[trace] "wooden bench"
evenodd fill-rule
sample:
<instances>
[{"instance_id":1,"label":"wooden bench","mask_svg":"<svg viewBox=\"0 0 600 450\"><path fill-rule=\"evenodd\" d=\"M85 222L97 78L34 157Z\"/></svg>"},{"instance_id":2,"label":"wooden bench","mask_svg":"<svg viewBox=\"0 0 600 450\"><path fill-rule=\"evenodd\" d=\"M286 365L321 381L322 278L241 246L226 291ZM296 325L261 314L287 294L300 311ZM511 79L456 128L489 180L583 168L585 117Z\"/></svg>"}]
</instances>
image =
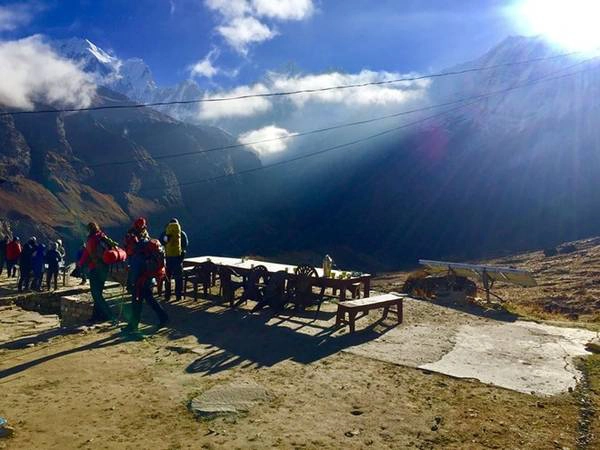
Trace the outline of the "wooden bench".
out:
<instances>
[{"instance_id":1,"label":"wooden bench","mask_svg":"<svg viewBox=\"0 0 600 450\"><path fill-rule=\"evenodd\" d=\"M383 319L385 319L390 311L396 314L399 325L403 320L403 296L392 294L384 294L372 297L353 300L339 303L336 318L336 326L347 324L350 326L350 332L354 332L356 319L367 315L370 310L383 308ZM390 309L393 305L397 308L394 310ZM357 317L358 313L364 313L359 317ZM348 319L346 319L346 312L348 315Z\"/></svg>"}]
</instances>

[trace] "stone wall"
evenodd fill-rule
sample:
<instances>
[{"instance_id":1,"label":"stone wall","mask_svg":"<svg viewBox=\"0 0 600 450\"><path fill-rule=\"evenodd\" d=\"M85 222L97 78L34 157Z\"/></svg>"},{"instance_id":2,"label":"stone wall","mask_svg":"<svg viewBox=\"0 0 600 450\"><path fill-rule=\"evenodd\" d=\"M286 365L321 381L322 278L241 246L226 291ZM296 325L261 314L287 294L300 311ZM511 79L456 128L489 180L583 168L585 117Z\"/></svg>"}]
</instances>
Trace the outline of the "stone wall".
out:
<instances>
[{"instance_id":1,"label":"stone wall","mask_svg":"<svg viewBox=\"0 0 600 450\"><path fill-rule=\"evenodd\" d=\"M38 295L26 294L12 298L12 302L24 310L34 311L44 315L58 315L61 322L61 326L67 327L83 325L91 319L93 312L93 303L89 295L64 295L64 293L58 293L53 295L49 293L45 293L45 295Z\"/></svg>"},{"instance_id":2,"label":"stone wall","mask_svg":"<svg viewBox=\"0 0 600 450\"><path fill-rule=\"evenodd\" d=\"M43 314L53 314L60 315L60 296L56 295L55 296L49 295L23 295L14 299L14 303L21 308L30 311L34 311Z\"/></svg>"},{"instance_id":3,"label":"stone wall","mask_svg":"<svg viewBox=\"0 0 600 450\"><path fill-rule=\"evenodd\" d=\"M93 313L93 302L88 299L77 296L63 296L60 300L60 316L61 326L65 327L69 327L82 325L91 320Z\"/></svg>"}]
</instances>

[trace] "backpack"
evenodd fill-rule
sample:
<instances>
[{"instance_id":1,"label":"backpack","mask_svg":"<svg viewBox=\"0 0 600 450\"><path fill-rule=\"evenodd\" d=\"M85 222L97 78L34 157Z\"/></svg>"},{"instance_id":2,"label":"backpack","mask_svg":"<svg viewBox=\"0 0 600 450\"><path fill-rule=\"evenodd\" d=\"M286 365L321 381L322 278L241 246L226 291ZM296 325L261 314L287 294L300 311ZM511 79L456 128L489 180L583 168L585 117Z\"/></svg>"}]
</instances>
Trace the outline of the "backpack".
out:
<instances>
[{"instance_id":1,"label":"backpack","mask_svg":"<svg viewBox=\"0 0 600 450\"><path fill-rule=\"evenodd\" d=\"M159 282L165 275L165 252L163 247L159 240L155 239L151 239L146 244L143 251L146 261L146 275L150 278L156 278Z\"/></svg>"},{"instance_id":2,"label":"backpack","mask_svg":"<svg viewBox=\"0 0 600 450\"><path fill-rule=\"evenodd\" d=\"M124 251L118 247L118 243L103 233L101 233L95 250L95 255L89 255L95 264L100 264L109 265L124 261L123 255Z\"/></svg>"},{"instance_id":3,"label":"backpack","mask_svg":"<svg viewBox=\"0 0 600 450\"><path fill-rule=\"evenodd\" d=\"M164 234L165 238L166 256L170 257L174 257L181 256L183 251L182 246L182 233L181 226L177 223L169 223L167 226Z\"/></svg>"}]
</instances>

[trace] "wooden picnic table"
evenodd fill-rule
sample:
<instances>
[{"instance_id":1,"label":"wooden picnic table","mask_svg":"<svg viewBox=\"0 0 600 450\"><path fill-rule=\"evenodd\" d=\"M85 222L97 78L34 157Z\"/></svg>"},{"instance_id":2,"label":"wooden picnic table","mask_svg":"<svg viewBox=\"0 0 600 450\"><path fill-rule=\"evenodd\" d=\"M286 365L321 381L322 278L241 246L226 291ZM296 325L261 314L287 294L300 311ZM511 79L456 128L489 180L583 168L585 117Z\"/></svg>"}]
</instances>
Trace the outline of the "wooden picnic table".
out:
<instances>
[{"instance_id":1,"label":"wooden picnic table","mask_svg":"<svg viewBox=\"0 0 600 450\"><path fill-rule=\"evenodd\" d=\"M217 265L230 267L242 275L244 275L256 266L260 265L265 266L270 273L284 271L288 273L290 280L294 278L297 266L293 265L248 259L213 256L202 256L200 257L186 258L184 261L184 266L191 267L201 265L210 261ZM359 284L362 285L363 297L369 297L370 293L370 286L372 275L368 274L362 274L359 276L352 276L342 279L338 277L345 271L337 270L332 270L332 277L324 277L323 269L316 267L319 286L333 289L334 292L339 290L339 301L345 301L347 290L353 291L353 285ZM346 274L353 272L347 271Z\"/></svg>"}]
</instances>

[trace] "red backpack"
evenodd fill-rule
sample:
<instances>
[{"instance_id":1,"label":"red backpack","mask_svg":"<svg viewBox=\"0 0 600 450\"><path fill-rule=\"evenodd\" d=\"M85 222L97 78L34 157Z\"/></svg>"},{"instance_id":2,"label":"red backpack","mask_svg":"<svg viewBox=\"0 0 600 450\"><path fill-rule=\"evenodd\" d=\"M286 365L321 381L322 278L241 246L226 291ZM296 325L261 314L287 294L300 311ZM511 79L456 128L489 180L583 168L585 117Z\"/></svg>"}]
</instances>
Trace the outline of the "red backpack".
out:
<instances>
[{"instance_id":1,"label":"red backpack","mask_svg":"<svg viewBox=\"0 0 600 450\"><path fill-rule=\"evenodd\" d=\"M143 250L143 252L146 258L146 273L148 277L155 277L159 283L165 276L165 255L164 248L158 239L151 239L146 245Z\"/></svg>"}]
</instances>

